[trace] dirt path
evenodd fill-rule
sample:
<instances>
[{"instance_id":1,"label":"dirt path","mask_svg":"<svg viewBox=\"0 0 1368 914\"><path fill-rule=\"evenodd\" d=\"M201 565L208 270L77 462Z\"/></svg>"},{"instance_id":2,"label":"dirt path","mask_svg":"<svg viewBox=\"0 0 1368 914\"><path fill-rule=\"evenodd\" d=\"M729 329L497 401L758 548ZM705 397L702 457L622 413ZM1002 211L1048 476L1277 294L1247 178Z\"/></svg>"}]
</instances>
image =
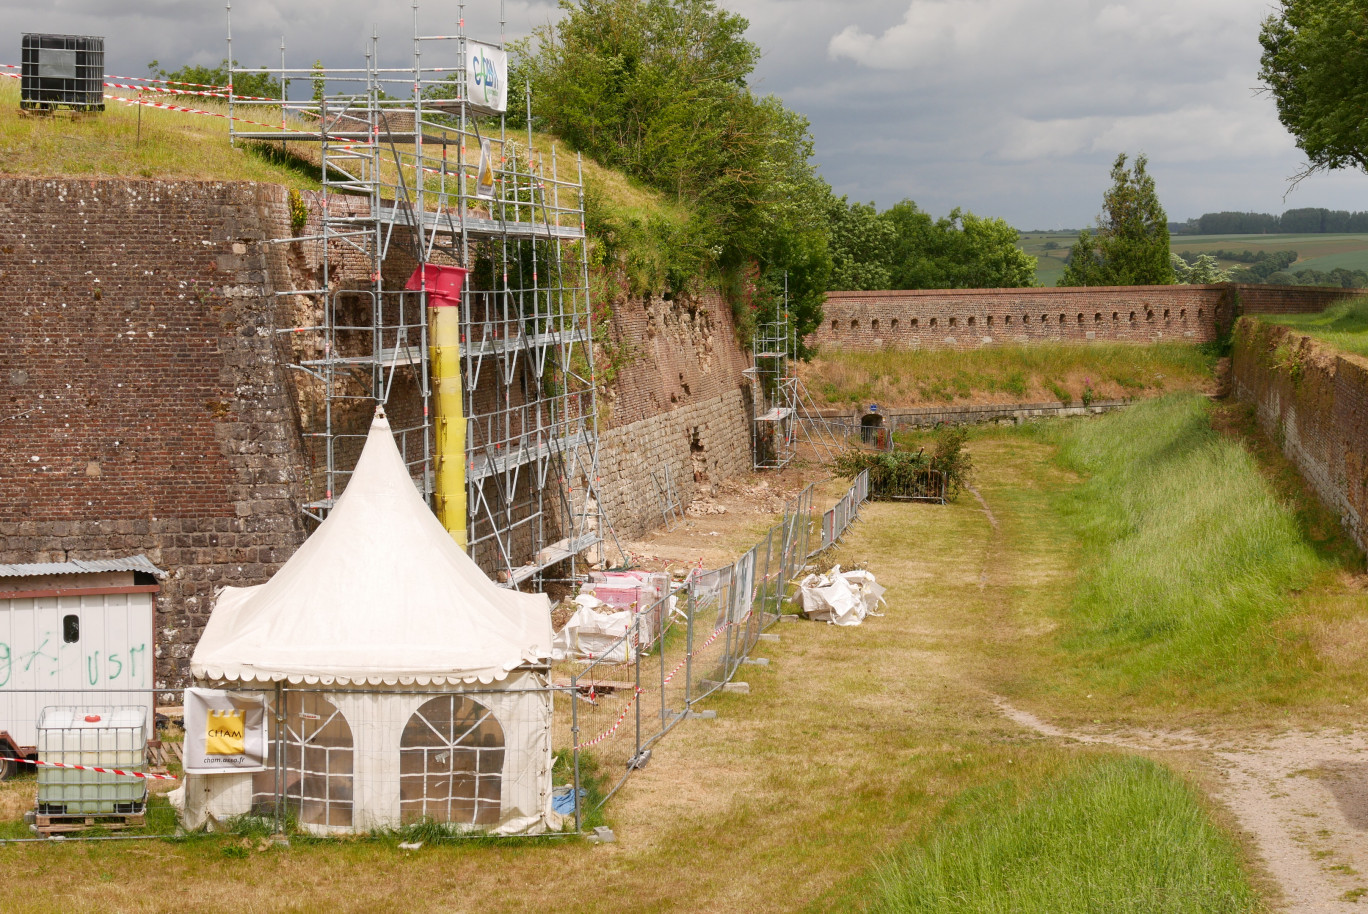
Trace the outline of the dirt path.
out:
<instances>
[{"instance_id":1,"label":"dirt path","mask_svg":"<svg viewBox=\"0 0 1368 914\"><path fill-rule=\"evenodd\" d=\"M996 696L991 699L1001 713L1017 724L1046 738L1089 744L1103 744L1140 752L1196 751L1222 782L1215 798L1227 807L1252 842L1265 868L1281 890L1281 909L1294 914L1335 914L1360 910L1359 901L1368 901L1368 767L1368 739L1361 735L1324 732L1288 734L1238 745L1219 743L1185 732L1125 731L1102 733L1068 730L1052 725Z\"/></svg>"}]
</instances>

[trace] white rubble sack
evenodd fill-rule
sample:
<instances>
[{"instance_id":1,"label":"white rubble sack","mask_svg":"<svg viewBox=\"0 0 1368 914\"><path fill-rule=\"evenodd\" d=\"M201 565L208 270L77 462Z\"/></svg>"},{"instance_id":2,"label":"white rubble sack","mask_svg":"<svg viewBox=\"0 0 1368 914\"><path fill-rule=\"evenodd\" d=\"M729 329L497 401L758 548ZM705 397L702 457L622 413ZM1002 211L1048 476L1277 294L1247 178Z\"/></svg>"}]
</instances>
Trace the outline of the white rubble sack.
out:
<instances>
[{"instance_id":1,"label":"white rubble sack","mask_svg":"<svg viewBox=\"0 0 1368 914\"><path fill-rule=\"evenodd\" d=\"M630 610L605 612L607 605L592 595L582 594L573 600L578 608L552 640L552 658L557 660L573 657L592 659L602 657L610 662L620 663L632 660L632 647L626 637L631 627L633 614Z\"/></svg>"},{"instance_id":2,"label":"white rubble sack","mask_svg":"<svg viewBox=\"0 0 1368 914\"><path fill-rule=\"evenodd\" d=\"M825 575L812 574L800 582L798 598L805 618L843 626L858 626L868 615L879 615L875 611L883 599L886 589L877 583L873 574L865 570L842 572L838 564Z\"/></svg>"}]
</instances>

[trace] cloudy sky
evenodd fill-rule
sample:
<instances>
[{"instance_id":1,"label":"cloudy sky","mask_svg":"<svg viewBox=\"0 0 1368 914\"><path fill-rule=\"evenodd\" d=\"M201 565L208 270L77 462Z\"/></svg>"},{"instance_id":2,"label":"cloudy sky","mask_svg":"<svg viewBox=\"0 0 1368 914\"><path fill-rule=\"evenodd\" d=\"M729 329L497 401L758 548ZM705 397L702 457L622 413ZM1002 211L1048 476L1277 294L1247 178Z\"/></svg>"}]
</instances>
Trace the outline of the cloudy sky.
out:
<instances>
[{"instance_id":1,"label":"cloudy sky","mask_svg":"<svg viewBox=\"0 0 1368 914\"><path fill-rule=\"evenodd\" d=\"M1302 158L1279 123L1271 100L1257 94L1258 24L1273 8L1268 0L721 0L751 21L750 37L764 49L757 84L811 119L821 171L839 193L885 206L907 197L938 216L957 206L985 215L1002 216L1020 228L1077 227L1095 218L1117 152L1146 153L1171 220L1224 209L1278 212L1293 205L1368 210L1368 176L1347 172L1310 179L1282 199ZM147 61L215 63L224 56L224 3L199 0L0 0L0 34L8 34L16 63L21 31L104 34L109 73L144 76ZM244 64L278 66L281 35L285 36L289 66L306 66L318 57L336 66L360 57L373 26L379 26L382 62L398 66L411 62L412 10L401 2L235 0L233 13L234 53ZM553 2L508 0L508 37L518 37L557 14ZM465 10L472 35L497 37L498 3L475 0ZM418 12L424 34L451 32L458 7L427 1Z\"/></svg>"}]
</instances>

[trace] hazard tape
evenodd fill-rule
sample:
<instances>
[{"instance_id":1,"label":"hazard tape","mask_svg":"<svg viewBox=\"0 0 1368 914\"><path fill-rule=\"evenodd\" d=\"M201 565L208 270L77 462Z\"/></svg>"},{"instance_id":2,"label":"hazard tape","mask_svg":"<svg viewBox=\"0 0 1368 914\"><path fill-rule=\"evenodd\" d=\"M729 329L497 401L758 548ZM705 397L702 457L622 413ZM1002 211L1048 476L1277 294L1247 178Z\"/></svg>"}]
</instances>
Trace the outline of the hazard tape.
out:
<instances>
[{"instance_id":1,"label":"hazard tape","mask_svg":"<svg viewBox=\"0 0 1368 914\"><path fill-rule=\"evenodd\" d=\"M103 82L104 87L111 88L127 89L166 94L198 96L202 97L231 98L241 100L280 102L276 98L233 95L225 92L205 91L165 88L157 86L127 83Z\"/></svg>"},{"instance_id":2,"label":"hazard tape","mask_svg":"<svg viewBox=\"0 0 1368 914\"><path fill-rule=\"evenodd\" d=\"M148 773L92 766L85 766L17 757L12 757L12 761L39 766L50 767L73 770L78 770L132 777L141 779L162 780L180 780L176 776L168 774Z\"/></svg>"},{"instance_id":3,"label":"hazard tape","mask_svg":"<svg viewBox=\"0 0 1368 914\"><path fill-rule=\"evenodd\" d=\"M616 732L639 697L648 690L638 686L634 686L634 693L610 728L591 740L578 744L577 749L587 749L611 737ZM740 625L748 621L752 613L748 612L739 620L727 623L716 629L704 643L687 654L662 682L662 687L670 682L673 678L697 652L705 649L723 632L728 628Z\"/></svg>"}]
</instances>

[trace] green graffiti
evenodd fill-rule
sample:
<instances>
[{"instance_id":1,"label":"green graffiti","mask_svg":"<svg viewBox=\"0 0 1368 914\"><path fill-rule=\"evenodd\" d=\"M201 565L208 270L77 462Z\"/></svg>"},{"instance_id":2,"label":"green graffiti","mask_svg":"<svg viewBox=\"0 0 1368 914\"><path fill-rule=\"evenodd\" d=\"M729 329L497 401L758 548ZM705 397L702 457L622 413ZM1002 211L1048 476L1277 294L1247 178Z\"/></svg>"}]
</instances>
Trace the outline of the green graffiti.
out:
<instances>
[{"instance_id":1,"label":"green graffiti","mask_svg":"<svg viewBox=\"0 0 1368 914\"><path fill-rule=\"evenodd\" d=\"M145 660L147 645L143 644L136 647L131 647L128 652L129 672L130 679L137 679L137 669L138 655L142 654Z\"/></svg>"},{"instance_id":2,"label":"green graffiti","mask_svg":"<svg viewBox=\"0 0 1368 914\"><path fill-rule=\"evenodd\" d=\"M8 644L0 643L0 672L4 675L0 680L0 687L6 686L12 674L11 655L11 650Z\"/></svg>"},{"instance_id":3,"label":"green graffiti","mask_svg":"<svg viewBox=\"0 0 1368 914\"><path fill-rule=\"evenodd\" d=\"M119 658L117 654L110 654L107 659L107 664L113 667L111 672L108 675L108 680L112 682L119 677L123 669L124 664Z\"/></svg>"},{"instance_id":4,"label":"green graffiti","mask_svg":"<svg viewBox=\"0 0 1368 914\"><path fill-rule=\"evenodd\" d=\"M100 664L99 662L100 652L96 651L93 655L87 657L87 672L89 684L93 686L98 684L100 675Z\"/></svg>"}]
</instances>

